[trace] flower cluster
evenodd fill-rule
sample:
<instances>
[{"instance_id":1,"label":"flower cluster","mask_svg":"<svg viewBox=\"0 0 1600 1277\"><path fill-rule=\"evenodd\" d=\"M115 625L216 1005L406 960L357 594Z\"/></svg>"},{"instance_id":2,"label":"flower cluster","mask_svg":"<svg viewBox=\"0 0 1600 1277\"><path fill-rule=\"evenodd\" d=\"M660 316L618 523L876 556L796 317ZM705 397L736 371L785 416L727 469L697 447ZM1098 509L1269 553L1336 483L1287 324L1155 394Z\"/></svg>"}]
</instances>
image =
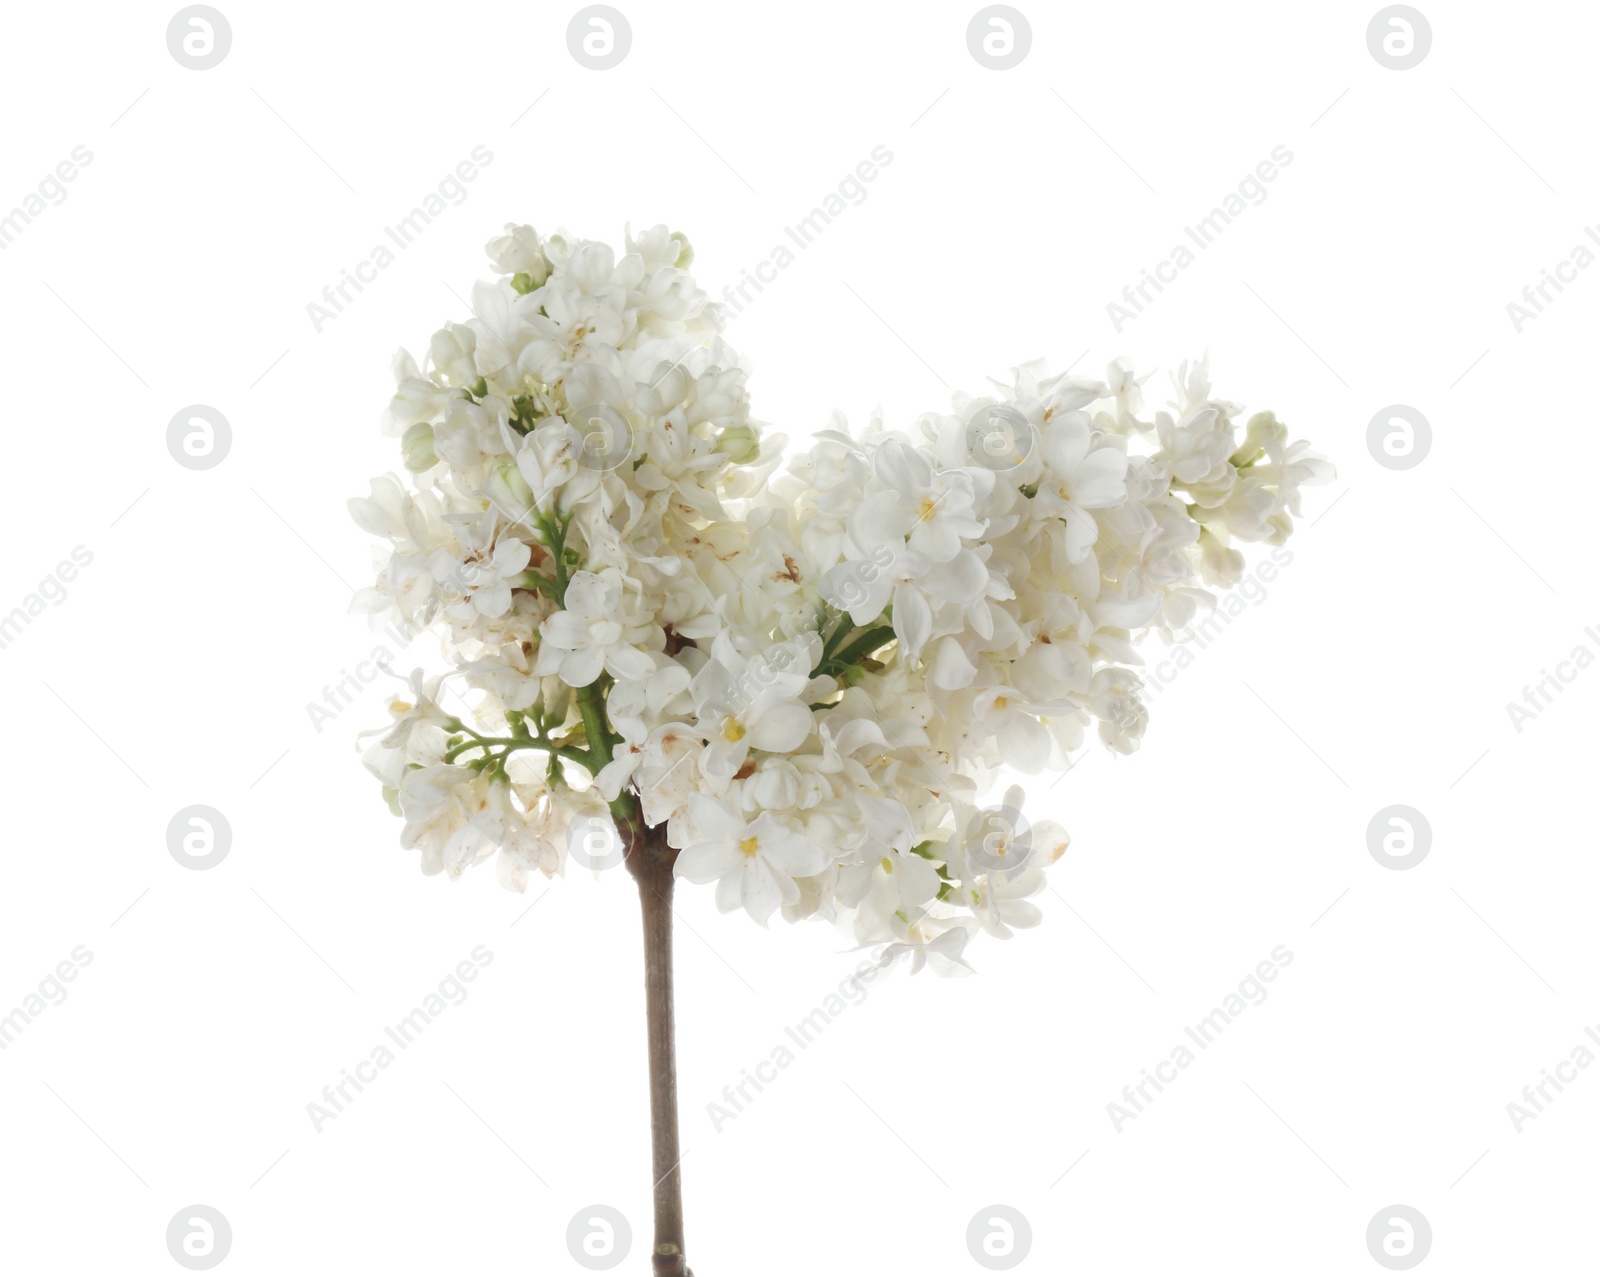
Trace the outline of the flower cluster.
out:
<instances>
[{"instance_id":1,"label":"flower cluster","mask_svg":"<svg viewBox=\"0 0 1600 1277\"><path fill-rule=\"evenodd\" d=\"M1148 413L1131 364L1115 361L1102 381L1018 367L1010 384L894 430L875 417L857 430L838 417L786 462L784 440L751 417L745 367L719 336L719 311L691 279L689 243L662 226L628 238L623 256L607 245L511 226L487 248L499 278L474 288L472 317L435 333L423 364L400 352L385 422L411 478L381 477L350 507L359 525L388 543L376 581L357 606L443 631L452 669L430 680L416 673L366 755L425 870L455 875L496 853L501 882L520 891L533 871L618 861L638 836L665 837L681 879L714 886L718 905L760 920L820 916L941 972L960 971L969 935L1035 925L1045 869L1068 845L1059 825L1025 820L1018 788L993 807L980 804L1002 765L1026 774L1067 767L1089 732L1118 754L1136 750L1147 722L1136 643L1149 633L1173 643L1243 570L1242 542L1282 543L1306 485L1328 481L1332 468L1274 418L1212 396L1204 361L1178 370L1171 405Z\"/></svg>"}]
</instances>

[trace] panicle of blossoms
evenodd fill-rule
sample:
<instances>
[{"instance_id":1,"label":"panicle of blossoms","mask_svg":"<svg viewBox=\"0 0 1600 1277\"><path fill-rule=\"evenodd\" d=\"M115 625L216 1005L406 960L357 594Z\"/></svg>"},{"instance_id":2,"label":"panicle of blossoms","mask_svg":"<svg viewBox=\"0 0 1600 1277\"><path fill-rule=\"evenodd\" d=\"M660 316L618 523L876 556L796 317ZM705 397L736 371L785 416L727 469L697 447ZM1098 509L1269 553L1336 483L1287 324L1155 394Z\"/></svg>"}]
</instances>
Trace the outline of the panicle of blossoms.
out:
<instances>
[{"instance_id":1,"label":"panicle of blossoms","mask_svg":"<svg viewBox=\"0 0 1600 1277\"><path fill-rule=\"evenodd\" d=\"M691 278L689 241L661 226L627 237L622 256L605 244L511 226L487 248L498 277L473 289L473 315L434 334L421 364L401 351L384 423L409 477L384 476L350 506L357 523L388 544L376 580L356 606L441 632L451 668L440 678L415 674L366 756L426 873L456 874L494 855L502 883L521 891L532 872L615 862L644 829L664 829L679 878L714 887L718 907L757 919L821 917L920 966L958 974L969 936L1036 925L1045 870L1068 846L1060 826L1023 817L1020 788L981 806L1002 765L1025 774L1068 767L1090 732L1117 754L1136 751L1147 722L1137 643L1149 634L1181 642L1216 588L1241 579L1244 543L1279 544L1290 534L1302 487L1329 481L1333 469L1274 417L1212 396L1205 360L1178 369L1168 406L1146 410L1143 378L1121 359L1098 381L1021 365L1008 383L896 430L875 418L856 431L838 416L785 464L784 439L751 417L745 366L719 336L719 310Z\"/></svg>"}]
</instances>

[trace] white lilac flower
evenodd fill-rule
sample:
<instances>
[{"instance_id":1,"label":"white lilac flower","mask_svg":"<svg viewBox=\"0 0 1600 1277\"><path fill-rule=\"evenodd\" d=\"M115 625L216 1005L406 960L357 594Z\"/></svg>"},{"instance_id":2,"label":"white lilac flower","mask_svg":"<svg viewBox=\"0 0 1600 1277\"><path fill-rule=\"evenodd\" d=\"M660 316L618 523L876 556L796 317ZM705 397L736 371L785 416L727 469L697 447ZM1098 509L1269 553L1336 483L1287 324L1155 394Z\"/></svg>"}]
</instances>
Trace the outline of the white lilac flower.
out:
<instances>
[{"instance_id":1,"label":"white lilac flower","mask_svg":"<svg viewBox=\"0 0 1600 1277\"><path fill-rule=\"evenodd\" d=\"M824 918L889 960L964 975L968 939L1034 926L1046 870L1068 847L1064 829L1042 818L994 847L972 842L985 795L1005 773L1068 769L1091 736L1118 754L1136 751L1148 724L1140 649L1193 636L1215 589L1241 580L1251 546L1282 544L1300 513L1303 488L1330 481L1333 469L1270 412L1251 413L1213 394L1206 360L1181 365L1164 405L1124 358L1096 381L1025 362L987 393L898 425L875 414L856 429L837 413L796 453L752 415L747 367L720 337L721 311L693 281L688 240L662 225L628 233L624 249L513 224L487 245L496 278L473 288L472 313L430 337L422 364L400 351L381 430L396 442L406 477L383 476L349 509L382 544L373 585L359 592L354 609L440 632L460 713L441 708L439 678L416 673L364 754L427 872L454 875L498 853L497 876L511 890L564 869L574 829L650 830L673 851L677 876L758 920Z\"/></svg>"},{"instance_id":2,"label":"white lilac flower","mask_svg":"<svg viewBox=\"0 0 1600 1277\"><path fill-rule=\"evenodd\" d=\"M913 853L889 850L876 859L848 865L840 872L839 899L857 909L856 928L858 939L869 943L891 930L893 918L920 911L934 900L942 885L938 870L931 861Z\"/></svg>"},{"instance_id":3,"label":"white lilac flower","mask_svg":"<svg viewBox=\"0 0 1600 1277\"><path fill-rule=\"evenodd\" d=\"M638 645L650 627L630 624L623 614L621 580L613 568L600 575L580 570L566 586L563 611L556 612L543 623L536 674L556 674L572 688L587 688L605 671L618 679L641 679L649 677L655 669L651 656Z\"/></svg>"},{"instance_id":4,"label":"white lilac flower","mask_svg":"<svg viewBox=\"0 0 1600 1277\"><path fill-rule=\"evenodd\" d=\"M476 616L492 620L504 616L512 606L512 582L521 578L531 559L532 547L499 528L492 513L457 528L458 550L442 547L429 556L428 567L439 587L446 613L458 621L471 622Z\"/></svg>"},{"instance_id":5,"label":"white lilac flower","mask_svg":"<svg viewBox=\"0 0 1600 1277\"><path fill-rule=\"evenodd\" d=\"M516 455L517 468L531 493L531 501L516 500L507 504L515 509L514 518L522 519L532 506L546 513L555 507L566 513L585 500L593 498L600 488L601 474L596 468L585 464L583 436L567 422L557 418L544 421L525 440Z\"/></svg>"},{"instance_id":6,"label":"white lilac flower","mask_svg":"<svg viewBox=\"0 0 1600 1277\"><path fill-rule=\"evenodd\" d=\"M399 787L399 803L406 821L400 840L403 848L420 850L423 872L430 875L445 871L457 878L465 869L492 854L496 847L485 829L475 820L490 802L488 779L470 768L442 763L407 772Z\"/></svg>"},{"instance_id":7,"label":"white lilac flower","mask_svg":"<svg viewBox=\"0 0 1600 1277\"><path fill-rule=\"evenodd\" d=\"M780 756L798 750L812 732L812 715L803 700L811 681L809 673L814 652L821 644L785 644L751 658L740 657L726 641L713 645L713 657L696 677L693 688L698 726L707 743L700 767L708 776L727 780L740 771L753 749Z\"/></svg>"},{"instance_id":8,"label":"white lilac flower","mask_svg":"<svg viewBox=\"0 0 1600 1277\"><path fill-rule=\"evenodd\" d=\"M507 224L504 235L488 242L486 250L494 268L503 275L529 275L533 288L543 284L549 273L549 263L544 259L540 237L533 227Z\"/></svg>"},{"instance_id":9,"label":"white lilac flower","mask_svg":"<svg viewBox=\"0 0 1600 1277\"><path fill-rule=\"evenodd\" d=\"M446 749L446 734L455 719L438 704L445 674L426 678L419 667L406 679L406 692L395 695L387 705L392 719L390 727L359 733L358 741L370 736L379 736L363 757L366 766L389 789L398 790L407 767L438 762Z\"/></svg>"},{"instance_id":10,"label":"white lilac flower","mask_svg":"<svg viewBox=\"0 0 1600 1277\"><path fill-rule=\"evenodd\" d=\"M1045 885L1043 867L1033 862L1014 877L998 873L979 874L965 885L964 893L973 916L985 931L1002 938L1010 937L1011 928L1030 928L1042 922L1042 911L1027 898L1041 892Z\"/></svg>"},{"instance_id":11,"label":"white lilac flower","mask_svg":"<svg viewBox=\"0 0 1600 1277\"><path fill-rule=\"evenodd\" d=\"M939 921L924 917L904 927L905 937L892 942L883 949L883 959L888 963L909 955L913 975L926 966L945 977L970 975L973 970L962 955L972 933L961 922Z\"/></svg>"},{"instance_id":12,"label":"white lilac flower","mask_svg":"<svg viewBox=\"0 0 1600 1277\"><path fill-rule=\"evenodd\" d=\"M776 817L764 813L750 823L708 795L694 795L689 806L695 834L677 856L675 874L697 884L717 883L716 902L723 913L742 907L763 926L780 906L796 902L800 895L794 879L822 872L828 862L825 850L783 825Z\"/></svg>"},{"instance_id":13,"label":"white lilac flower","mask_svg":"<svg viewBox=\"0 0 1600 1277\"><path fill-rule=\"evenodd\" d=\"M1125 452L1113 446L1096 446L1088 418L1083 413L1069 413L1046 428L1043 444L1047 478L1041 482L1035 500L1038 513L1062 520L1068 560L1079 563L1098 537L1098 526L1091 511L1112 507L1124 500L1128 460Z\"/></svg>"},{"instance_id":14,"label":"white lilac flower","mask_svg":"<svg viewBox=\"0 0 1600 1277\"><path fill-rule=\"evenodd\" d=\"M490 457L503 454L503 435L500 419L481 404L464 399L449 401L440 424L432 429L431 450L436 458L444 461L457 471L467 472ZM407 466L414 471L420 467Z\"/></svg>"},{"instance_id":15,"label":"white lilac flower","mask_svg":"<svg viewBox=\"0 0 1600 1277\"><path fill-rule=\"evenodd\" d=\"M994 475L986 470L936 470L932 458L901 441L889 439L873 456L874 474L883 487L864 500L851 518L851 533L858 544L869 547L886 544L902 544L934 565L946 563L961 552L963 538L975 540L983 535L986 524L977 517L980 494L986 495Z\"/></svg>"}]
</instances>

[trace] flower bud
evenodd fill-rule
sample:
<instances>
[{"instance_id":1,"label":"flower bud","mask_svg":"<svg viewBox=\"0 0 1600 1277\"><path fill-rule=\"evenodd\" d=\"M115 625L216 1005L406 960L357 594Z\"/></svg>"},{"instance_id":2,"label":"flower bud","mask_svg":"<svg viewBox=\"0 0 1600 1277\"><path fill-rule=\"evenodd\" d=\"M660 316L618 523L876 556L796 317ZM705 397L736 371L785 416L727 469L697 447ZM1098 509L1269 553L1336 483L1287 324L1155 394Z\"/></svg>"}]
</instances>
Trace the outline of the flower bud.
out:
<instances>
[{"instance_id":1,"label":"flower bud","mask_svg":"<svg viewBox=\"0 0 1600 1277\"><path fill-rule=\"evenodd\" d=\"M543 718L548 730L556 730L565 723L570 708L571 688L556 675L545 676L541 681L541 699L544 707Z\"/></svg>"},{"instance_id":2,"label":"flower bud","mask_svg":"<svg viewBox=\"0 0 1600 1277\"><path fill-rule=\"evenodd\" d=\"M474 362L477 335L473 329L456 323L448 323L435 333L430 342L430 360L436 372L447 384L457 387L474 385L480 378Z\"/></svg>"},{"instance_id":3,"label":"flower bud","mask_svg":"<svg viewBox=\"0 0 1600 1277\"><path fill-rule=\"evenodd\" d=\"M501 512L514 521L520 520L532 511L535 504L533 492L515 464L498 466L487 482L485 490L490 500Z\"/></svg>"},{"instance_id":4,"label":"flower bud","mask_svg":"<svg viewBox=\"0 0 1600 1277\"><path fill-rule=\"evenodd\" d=\"M728 427L719 433L715 450L729 456L731 461L736 464L747 464L755 460L759 453L759 435L753 426L747 424Z\"/></svg>"},{"instance_id":5,"label":"flower bud","mask_svg":"<svg viewBox=\"0 0 1600 1277\"><path fill-rule=\"evenodd\" d=\"M402 437L401 446L403 459L407 469L415 473L427 471L437 464L437 457L434 451L434 431L431 423L419 422L407 428Z\"/></svg>"},{"instance_id":6,"label":"flower bud","mask_svg":"<svg viewBox=\"0 0 1600 1277\"><path fill-rule=\"evenodd\" d=\"M543 284L548 276L549 266L543 255L541 239L532 226L507 224L505 234L486 243L486 251L497 271L514 276L513 284L522 294ZM526 280L527 287L518 286L517 279Z\"/></svg>"},{"instance_id":7,"label":"flower bud","mask_svg":"<svg viewBox=\"0 0 1600 1277\"><path fill-rule=\"evenodd\" d=\"M1239 448L1229 459L1234 468L1242 468L1258 460L1267 444L1282 445L1287 439L1287 427L1276 419L1275 415L1268 410L1254 414L1248 422L1245 440Z\"/></svg>"}]
</instances>

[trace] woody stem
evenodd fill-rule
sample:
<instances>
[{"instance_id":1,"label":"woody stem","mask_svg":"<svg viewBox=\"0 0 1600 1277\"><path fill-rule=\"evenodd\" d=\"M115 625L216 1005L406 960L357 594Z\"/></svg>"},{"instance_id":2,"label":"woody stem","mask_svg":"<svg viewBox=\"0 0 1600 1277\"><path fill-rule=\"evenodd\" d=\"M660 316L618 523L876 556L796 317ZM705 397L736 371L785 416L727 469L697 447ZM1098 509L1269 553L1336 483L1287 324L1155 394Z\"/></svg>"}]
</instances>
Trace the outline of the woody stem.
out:
<instances>
[{"instance_id":1,"label":"woody stem","mask_svg":"<svg viewBox=\"0 0 1600 1277\"><path fill-rule=\"evenodd\" d=\"M618 824L628 845L626 862L639 887L645 944L645 973L652 1139L652 1168L655 1226L651 1271L657 1277L691 1277L684 1254L683 1225L675 1056L672 931L673 862L677 853L666 843L664 827L649 829L637 817Z\"/></svg>"}]
</instances>

